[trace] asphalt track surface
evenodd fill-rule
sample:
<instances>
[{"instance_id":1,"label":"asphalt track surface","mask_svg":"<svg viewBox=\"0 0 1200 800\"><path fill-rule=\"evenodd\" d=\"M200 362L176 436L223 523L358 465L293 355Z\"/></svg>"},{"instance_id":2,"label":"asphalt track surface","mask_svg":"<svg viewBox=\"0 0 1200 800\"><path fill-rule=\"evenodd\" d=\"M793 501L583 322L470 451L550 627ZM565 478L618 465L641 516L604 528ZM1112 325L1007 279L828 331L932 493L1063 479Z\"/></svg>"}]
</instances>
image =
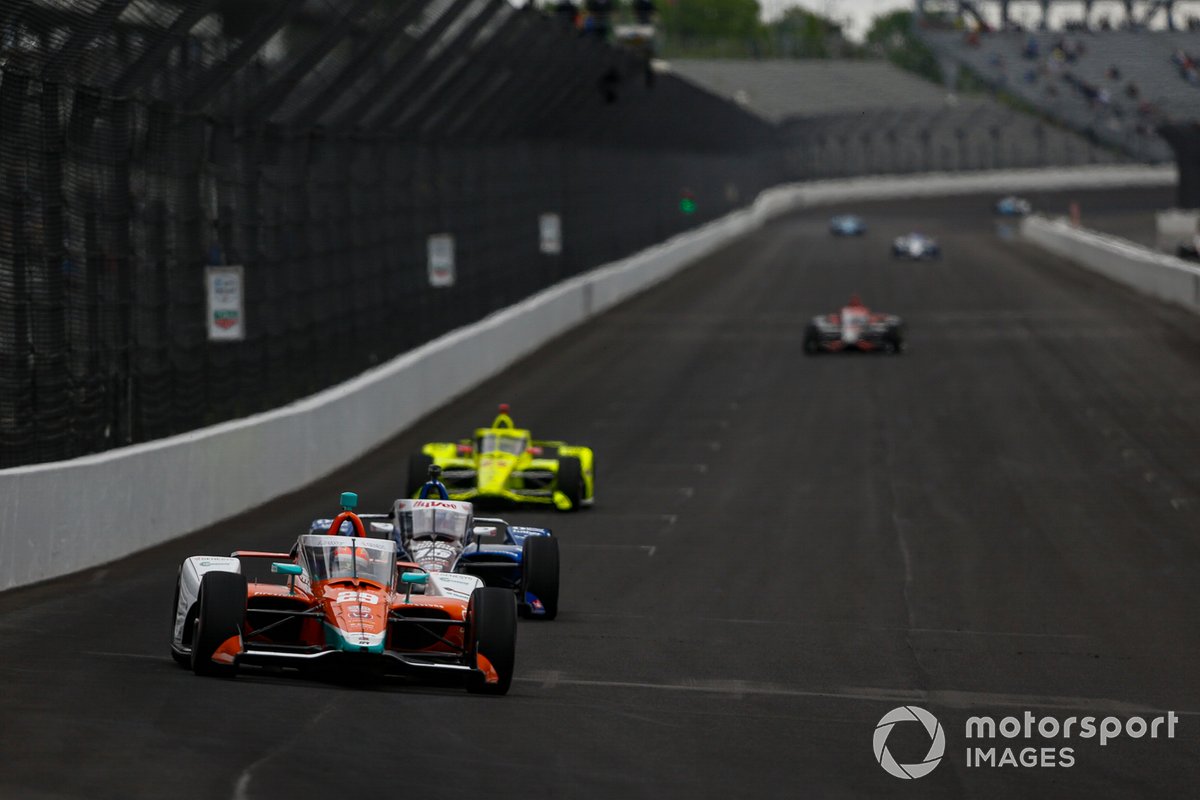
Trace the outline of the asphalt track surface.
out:
<instances>
[{"instance_id":1,"label":"asphalt track surface","mask_svg":"<svg viewBox=\"0 0 1200 800\"><path fill-rule=\"evenodd\" d=\"M101 569L0 597L0 798L240 798L384 796L524 798L1069 797L1184 797L1200 786L1199 547L1200 335L1195 318L1147 300L997 234L986 197L860 205L873 229L863 240L831 240L825 208L783 219L553 344L327 480L212 529ZM365 509L387 506L400 489L406 457L422 440L461 436L490 417L497 401L512 402L517 420L540 434L593 444L599 459L597 507L574 516L512 511L510 518L553 525L563 544L564 609L556 622L520 625L517 682L505 698L477 697L452 687L350 686L280 677L197 678L168 659L167 625L175 566L187 554L286 547L310 518L331 513L341 489L359 490ZM1075 747L1073 768L967 767L966 717L1022 713L1056 716L1180 714L1175 738L980 743ZM851 291L909 320L911 351L901 357L804 357L799 342L807 316L838 306ZM937 714L947 734L946 758L928 777L904 782L883 772L871 751L874 728L886 711L910 703ZM888 238L915 227L941 237L946 257L939 263L898 263L888 257ZM920 760L930 744L913 722L897 726L887 745L902 764ZM1091 208L1134 203L1135 192L1087 199Z\"/></svg>"}]
</instances>

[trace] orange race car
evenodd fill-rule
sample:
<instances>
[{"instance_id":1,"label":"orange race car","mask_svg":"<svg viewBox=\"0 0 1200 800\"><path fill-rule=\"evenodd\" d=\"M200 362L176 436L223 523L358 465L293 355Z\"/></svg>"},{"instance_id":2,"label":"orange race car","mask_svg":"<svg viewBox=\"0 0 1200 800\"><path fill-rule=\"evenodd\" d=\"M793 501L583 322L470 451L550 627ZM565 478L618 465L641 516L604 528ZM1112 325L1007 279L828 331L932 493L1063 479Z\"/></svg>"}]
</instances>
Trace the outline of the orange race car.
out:
<instances>
[{"instance_id":1,"label":"orange race car","mask_svg":"<svg viewBox=\"0 0 1200 800\"><path fill-rule=\"evenodd\" d=\"M348 492L342 495L343 512L333 519L327 534L301 534L290 553L235 551L230 557L192 556L180 566L175 595L172 656L201 675L234 675L240 667L253 665L303 669L320 667L369 675L460 676L469 691L504 695L510 686L514 666L517 611L513 592L503 588L486 588L478 577L455 573L429 574L414 564L398 563L395 541L368 537L361 519L354 512L358 496ZM271 559L270 572L286 577L286 583L248 581L242 567L256 559ZM336 535L344 522L350 522L355 535Z\"/></svg>"}]
</instances>

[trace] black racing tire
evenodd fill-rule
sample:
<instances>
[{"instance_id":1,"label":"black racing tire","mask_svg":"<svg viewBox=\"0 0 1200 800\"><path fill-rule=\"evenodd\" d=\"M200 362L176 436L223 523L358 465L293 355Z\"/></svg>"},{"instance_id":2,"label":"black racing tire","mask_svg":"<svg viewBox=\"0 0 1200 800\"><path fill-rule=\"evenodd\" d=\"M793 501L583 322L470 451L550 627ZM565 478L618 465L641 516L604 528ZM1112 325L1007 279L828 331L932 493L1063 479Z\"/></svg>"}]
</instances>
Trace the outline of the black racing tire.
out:
<instances>
[{"instance_id":1,"label":"black racing tire","mask_svg":"<svg viewBox=\"0 0 1200 800\"><path fill-rule=\"evenodd\" d=\"M507 693L512 682L515 658L517 627L517 611L515 597L511 591L498 587L483 587L475 590L470 597L467 614L468 624L465 632L467 665L473 667L477 664L476 656L482 654L491 664L499 679L497 683L491 684L486 683L483 675L477 671L469 673L466 684L467 692L479 694L503 695Z\"/></svg>"},{"instance_id":2,"label":"black racing tire","mask_svg":"<svg viewBox=\"0 0 1200 800\"><path fill-rule=\"evenodd\" d=\"M406 489L406 497L412 498L416 496L427 481L429 468L433 463L433 457L423 453L416 453L411 455L409 459Z\"/></svg>"},{"instance_id":3,"label":"black racing tire","mask_svg":"<svg viewBox=\"0 0 1200 800\"><path fill-rule=\"evenodd\" d=\"M549 621L556 618L558 609L560 565L558 541L552 537L530 536L524 540L522 548L522 591L534 594L542 603L546 614L530 618Z\"/></svg>"},{"instance_id":4,"label":"black racing tire","mask_svg":"<svg viewBox=\"0 0 1200 800\"><path fill-rule=\"evenodd\" d=\"M560 491L568 497L572 505L570 510L575 511L580 509L585 495L585 486L581 461L576 457L559 457L556 481L556 490Z\"/></svg>"},{"instance_id":5,"label":"black racing tire","mask_svg":"<svg viewBox=\"0 0 1200 800\"><path fill-rule=\"evenodd\" d=\"M819 338L816 328L810 324L806 329L803 341L803 349L806 355L817 355L820 351Z\"/></svg>"},{"instance_id":6,"label":"black racing tire","mask_svg":"<svg viewBox=\"0 0 1200 800\"><path fill-rule=\"evenodd\" d=\"M191 659L190 654L177 651L174 647L174 631L178 610L180 594L180 584L182 569L182 565L177 572L177 577L171 609L170 633L172 645L170 649L171 655L174 661L182 667L191 668ZM183 634L185 638L189 632L185 621Z\"/></svg>"},{"instance_id":7,"label":"black racing tire","mask_svg":"<svg viewBox=\"0 0 1200 800\"><path fill-rule=\"evenodd\" d=\"M196 675L231 677L236 673L236 665L225 665L214 663L210 658L226 640L241 633L244 627L246 613L247 583L244 574L218 571L206 573L202 578L197 599L198 613L193 630L191 660L191 667Z\"/></svg>"}]
</instances>

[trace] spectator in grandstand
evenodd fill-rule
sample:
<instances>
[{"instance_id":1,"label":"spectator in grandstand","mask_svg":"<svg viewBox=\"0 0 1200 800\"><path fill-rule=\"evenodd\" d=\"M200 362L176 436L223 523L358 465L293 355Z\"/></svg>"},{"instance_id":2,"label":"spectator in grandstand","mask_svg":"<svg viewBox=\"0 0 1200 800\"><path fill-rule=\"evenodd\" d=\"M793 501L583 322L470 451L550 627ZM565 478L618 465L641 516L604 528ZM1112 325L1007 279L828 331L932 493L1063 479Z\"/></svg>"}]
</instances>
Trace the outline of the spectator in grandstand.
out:
<instances>
[{"instance_id":1,"label":"spectator in grandstand","mask_svg":"<svg viewBox=\"0 0 1200 800\"><path fill-rule=\"evenodd\" d=\"M1117 65L1113 64L1107 69L1106 74L1109 80L1115 81L1119 81L1121 77L1121 71Z\"/></svg>"},{"instance_id":2,"label":"spectator in grandstand","mask_svg":"<svg viewBox=\"0 0 1200 800\"><path fill-rule=\"evenodd\" d=\"M1140 95L1140 90L1136 83L1131 81L1125 86L1125 93L1128 98L1132 100L1137 100Z\"/></svg>"},{"instance_id":3,"label":"spectator in grandstand","mask_svg":"<svg viewBox=\"0 0 1200 800\"><path fill-rule=\"evenodd\" d=\"M1025 59L1034 60L1039 57L1039 44L1036 36L1030 35L1026 40L1022 51L1022 55Z\"/></svg>"}]
</instances>

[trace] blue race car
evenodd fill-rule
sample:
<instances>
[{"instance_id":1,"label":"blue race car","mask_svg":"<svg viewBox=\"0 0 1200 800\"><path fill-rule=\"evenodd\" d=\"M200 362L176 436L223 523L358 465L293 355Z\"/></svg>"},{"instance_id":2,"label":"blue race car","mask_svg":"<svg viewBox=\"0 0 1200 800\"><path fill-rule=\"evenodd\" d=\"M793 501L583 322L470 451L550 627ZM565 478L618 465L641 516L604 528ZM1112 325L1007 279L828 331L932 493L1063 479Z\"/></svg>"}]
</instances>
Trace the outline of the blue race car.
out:
<instances>
[{"instance_id":1,"label":"blue race car","mask_svg":"<svg viewBox=\"0 0 1200 800\"><path fill-rule=\"evenodd\" d=\"M1011 195L1002 198L996 202L994 209L995 213L1002 216L1025 216L1032 212L1032 208L1031 204L1027 199Z\"/></svg>"},{"instance_id":2,"label":"blue race car","mask_svg":"<svg viewBox=\"0 0 1200 800\"><path fill-rule=\"evenodd\" d=\"M432 497L396 500L392 514L359 514L370 536L393 539L399 546L398 563L442 575L462 574L480 578L485 585L510 589L516 596L518 610L524 617L551 620L557 616L559 588L559 549L550 529L510 525L501 519L474 518L472 503ZM311 525L312 532L326 532L333 520L317 519ZM350 535L349 523L343 523L343 533Z\"/></svg>"},{"instance_id":3,"label":"blue race car","mask_svg":"<svg viewBox=\"0 0 1200 800\"><path fill-rule=\"evenodd\" d=\"M863 236L867 231L867 227L863 219L855 215L841 215L833 217L830 221L830 231L833 236Z\"/></svg>"}]
</instances>

